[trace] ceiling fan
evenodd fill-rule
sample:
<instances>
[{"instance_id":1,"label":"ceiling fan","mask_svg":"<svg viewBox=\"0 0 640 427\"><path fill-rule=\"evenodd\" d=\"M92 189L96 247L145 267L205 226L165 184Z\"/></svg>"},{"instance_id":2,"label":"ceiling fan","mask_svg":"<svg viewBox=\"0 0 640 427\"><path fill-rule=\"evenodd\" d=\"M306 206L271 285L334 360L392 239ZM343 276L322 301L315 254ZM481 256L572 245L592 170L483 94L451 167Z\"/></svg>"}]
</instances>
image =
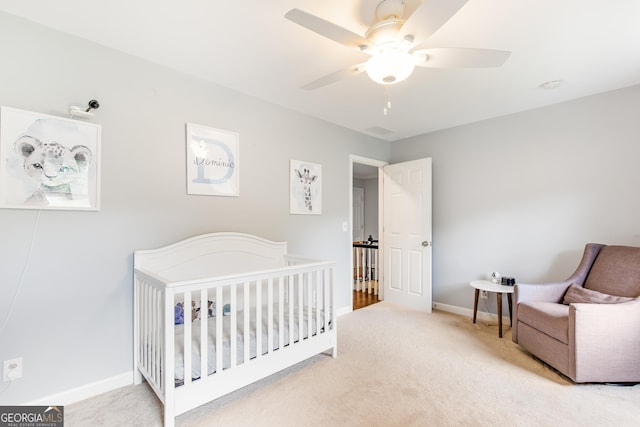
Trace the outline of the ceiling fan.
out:
<instances>
[{"instance_id":1,"label":"ceiling fan","mask_svg":"<svg viewBox=\"0 0 640 427\"><path fill-rule=\"evenodd\" d=\"M328 75L303 86L305 90L317 89L351 76L366 72L373 81L383 85L391 85L404 80L411 75L415 66L437 68L500 67L509 58L510 52L501 50L466 48L434 48L420 49L419 44L423 43L465 5L468 0L424 0L409 16L405 16L406 5L404 0L382 0L376 8L376 22L361 36L328 21L298 9L293 9L285 15L287 19L331 40L371 56L366 62L352 66Z\"/></svg>"}]
</instances>

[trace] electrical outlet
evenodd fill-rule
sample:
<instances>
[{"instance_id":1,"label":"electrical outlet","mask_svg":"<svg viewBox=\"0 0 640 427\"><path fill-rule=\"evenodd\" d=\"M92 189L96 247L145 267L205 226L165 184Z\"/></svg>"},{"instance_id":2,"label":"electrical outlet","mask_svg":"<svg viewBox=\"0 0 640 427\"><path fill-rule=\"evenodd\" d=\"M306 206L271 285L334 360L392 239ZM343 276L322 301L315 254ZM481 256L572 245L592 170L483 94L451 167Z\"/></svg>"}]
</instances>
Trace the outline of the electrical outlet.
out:
<instances>
[{"instance_id":1,"label":"electrical outlet","mask_svg":"<svg viewBox=\"0 0 640 427\"><path fill-rule=\"evenodd\" d=\"M21 357L3 361L3 382L7 382L15 380L21 378L23 374L23 361Z\"/></svg>"},{"instance_id":2,"label":"electrical outlet","mask_svg":"<svg viewBox=\"0 0 640 427\"><path fill-rule=\"evenodd\" d=\"M484 290L481 290L480 297L482 299L488 299L488 291Z\"/></svg>"}]
</instances>

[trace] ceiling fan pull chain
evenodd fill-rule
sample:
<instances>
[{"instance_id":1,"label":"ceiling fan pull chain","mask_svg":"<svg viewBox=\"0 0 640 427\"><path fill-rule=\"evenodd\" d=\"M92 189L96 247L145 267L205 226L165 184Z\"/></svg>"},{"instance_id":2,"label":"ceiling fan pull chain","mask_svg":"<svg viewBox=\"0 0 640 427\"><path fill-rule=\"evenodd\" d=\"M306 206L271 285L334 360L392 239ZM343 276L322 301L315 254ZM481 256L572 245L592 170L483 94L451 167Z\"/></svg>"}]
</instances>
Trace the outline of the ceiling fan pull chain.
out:
<instances>
[{"instance_id":1,"label":"ceiling fan pull chain","mask_svg":"<svg viewBox=\"0 0 640 427\"><path fill-rule=\"evenodd\" d=\"M389 92L389 87L388 85L384 85L385 95L385 106L383 110L385 117L391 108L391 104Z\"/></svg>"}]
</instances>

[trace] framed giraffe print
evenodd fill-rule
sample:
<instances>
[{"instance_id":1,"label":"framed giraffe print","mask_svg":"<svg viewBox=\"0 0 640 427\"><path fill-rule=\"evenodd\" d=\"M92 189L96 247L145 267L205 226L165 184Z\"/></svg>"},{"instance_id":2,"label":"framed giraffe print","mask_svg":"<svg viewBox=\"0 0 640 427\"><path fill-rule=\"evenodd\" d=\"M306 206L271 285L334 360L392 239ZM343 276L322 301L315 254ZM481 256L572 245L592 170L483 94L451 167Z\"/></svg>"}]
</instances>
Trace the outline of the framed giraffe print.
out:
<instances>
[{"instance_id":1,"label":"framed giraffe print","mask_svg":"<svg viewBox=\"0 0 640 427\"><path fill-rule=\"evenodd\" d=\"M239 135L233 132L187 123L186 126L187 194L198 195L229 196L239 196Z\"/></svg>"},{"instance_id":2,"label":"framed giraffe print","mask_svg":"<svg viewBox=\"0 0 640 427\"><path fill-rule=\"evenodd\" d=\"M0 110L0 208L32 209L99 210L100 204L100 156L101 126L92 123L11 108L2 106Z\"/></svg>"},{"instance_id":3,"label":"framed giraffe print","mask_svg":"<svg viewBox=\"0 0 640 427\"><path fill-rule=\"evenodd\" d=\"M322 165L295 160L290 160L290 214L321 214L322 208Z\"/></svg>"}]
</instances>

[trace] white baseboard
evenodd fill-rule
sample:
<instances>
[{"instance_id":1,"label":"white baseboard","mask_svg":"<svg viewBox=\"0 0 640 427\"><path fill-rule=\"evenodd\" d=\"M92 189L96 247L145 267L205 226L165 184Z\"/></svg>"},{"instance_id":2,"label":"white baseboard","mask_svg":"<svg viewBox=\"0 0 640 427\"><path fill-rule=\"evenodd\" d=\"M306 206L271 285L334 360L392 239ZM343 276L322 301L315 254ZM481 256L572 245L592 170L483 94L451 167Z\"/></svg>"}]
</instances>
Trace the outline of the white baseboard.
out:
<instances>
[{"instance_id":1,"label":"white baseboard","mask_svg":"<svg viewBox=\"0 0 640 427\"><path fill-rule=\"evenodd\" d=\"M434 302L432 305L433 309L452 313L468 317L471 319L473 318L473 310L461 307L446 304L437 302ZM476 318L478 320L486 322L497 322L498 320L497 314L490 313L483 311L478 310ZM507 316L503 315L503 325L509 325L510 319L508 315L508 308L507 311Z\"/></svg>"},{"instance_id":2,"label":"white baseboard","mask_svg":"<svg viewBox=\"0 0 640 427\"><path fill-rule=\"evenodd\" d=\"M49 405L53 404L62 406L67 405L87 399L113 390L133 384L133 372L127 372L122 374L109 378L85 385L56 394L41 398L24 404L29 406L44 405Z\"/></svg>"},{"instance_id":3,"label":"white baseboard","mask_svg":"<svg viewBox=\"0 0 640 427\"><path fill-rule=\"evenodd\" d=\"M339 308L336 311L336 316L339 317L346 314L350 313L353 311L352 307L348 306L343 307Z\"/></svg>"}]
</instances>

